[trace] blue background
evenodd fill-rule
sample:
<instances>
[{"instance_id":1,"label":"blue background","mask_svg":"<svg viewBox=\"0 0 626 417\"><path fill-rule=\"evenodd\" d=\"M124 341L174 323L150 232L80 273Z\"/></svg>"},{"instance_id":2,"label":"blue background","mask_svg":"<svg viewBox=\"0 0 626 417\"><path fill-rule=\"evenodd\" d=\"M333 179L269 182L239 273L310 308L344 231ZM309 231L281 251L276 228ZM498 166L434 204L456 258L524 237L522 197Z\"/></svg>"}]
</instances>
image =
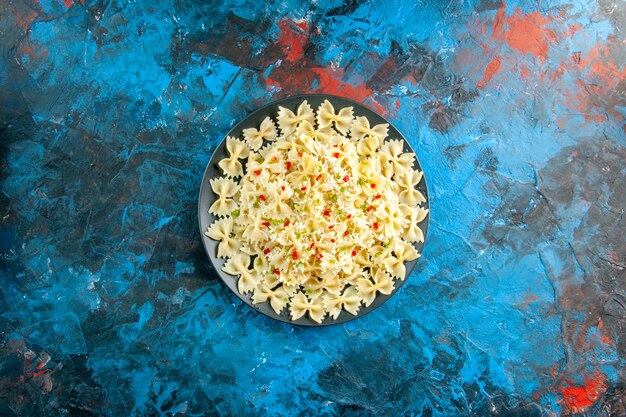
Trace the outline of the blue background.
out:
<instances>
[{"instance_id":1,"label":"blue background","mask_svg":"<svg viewBox=\"0 0 626 417\"><path fill-rule=\"evenodd\" d=\"M626 3L601 0L582 2L558 1L320 1L248 2L3 0L0 11L0 415L49 416L187 415L306 416L456 416L625 415L624 361L626 352L626 246L624 235L626 135ZM431 228L425 251L408 283L383 307L351 323L322 329L298 328L269 319L244 306L216 277L202 248L195 214L200 178L215 146L238 120L272 99L307 92L325 92L355 99L387 116L412 143L424 167L431 194Z\"/></svg>"}]
</instances>

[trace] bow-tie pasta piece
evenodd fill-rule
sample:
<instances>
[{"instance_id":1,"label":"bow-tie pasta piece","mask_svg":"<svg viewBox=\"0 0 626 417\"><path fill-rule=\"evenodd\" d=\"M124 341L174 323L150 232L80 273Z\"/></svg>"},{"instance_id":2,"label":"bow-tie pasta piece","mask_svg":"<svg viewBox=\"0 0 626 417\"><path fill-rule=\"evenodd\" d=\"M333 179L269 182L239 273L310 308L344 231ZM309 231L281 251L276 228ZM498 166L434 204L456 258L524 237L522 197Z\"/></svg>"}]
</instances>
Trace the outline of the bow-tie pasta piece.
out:
<instances>
[{"instance_id":1,"label":"bow-tie pasta piece","mask_svg":"<svg viewBox=\"0 0 626 417\"><path fill-rule=\"evenodd\" d=\"M277 120L280 130L284 136L288 136L294 132L300 123L306 121L313 125L315 120L315 116L311 107L305 99L297 109L296 113L281 106L279 108Z\"/></svg>"},{"instance_id":2,"label":"bow-tie pasta piece","mask_svg":"<svg viewBox=\"0 0 626 417\"><path fill-rule=\"evenodd\" d=\"M403 153L403 143L399 140L389 140L384 143L381 148L381 159L388 161L390 168L392 168L388 173L388 177L395 174L398 177L402 176L408 171L412 169L416 155L412 153Z\"/></svg>"},{"instance_id":3,"label":"bow-tie pasta piece","mask_svg":"<svg viewBox=\"0 0 626 417\"><path fill-rule=\"evenodd\" d=\"M234 223L232 217L218 219L209 227L205 233L206 236L214 240L220 241L218 248L217 256L221 258L233 256L240 248L240 243L236 238L230 237L233 230Z\"/></svg>"},{"instance_id":4,"label":"bow-tie pasta piece","mask_svg":"<svg viewBox=\"0 0 626 417\"><path fill-rule=\"evenodd\" d=\"M295 144L301 144L310 151L315 152L320 148L314 145L318 143L327 144L331 137L328 133L318 129L315 129L311 123L307 119L298 125L294 133L295 135ZM313 148L308 148L303 142L305 141L315 147Z\"/></svg>"},{"instance_id":5,"label":"bow-tie pasta piece","mask_svg":"<svg viewBox=\"0 0 626 417\"><path fill-rule=\"evenodd\" d=\"M369 279L360 279L357 284L358 291L364 302L365 306L369 306L374 300L377 293L388 295L393 291L393 282L390 276L382 269L377 269L371 280Z\"/></svg>"},{"instance_id":6,"label":"bow-tie pasta piece","mask_svg":"<svg viewBox=\"0 0 626 417\"><path fill-rule=\"evenodd\" d=\"M405 228L403 231L403 237L408 242L417 242L419 243L424 242L424 237L423 232L419 226L419 225L425 218L430 210L419 207L412 207L404 204L400 204L400 209L408 220Z\"/></svg>"},{"instance_id":7,"label":"bow-tie pasta piece","mask_svg":"<svg viewBox=\"0 0 626 417\"><path fill-rule=\"evenodd\" d=\"M402 190L399 194L399 198L402 203L414 206L422 203L426 201L421 192L414 188L418 185L422 178L423 173L411 170L404 173L397 181L398 185Z\"/></svg>"},{"instance_id":8,"label":"bow-tie pasta piece","mask_svg":"<svg viewBox=\"0 0 626 417\"><path fill-rule=\"evenodd\" d=\"M321 296L313 300L309 300L305 294L299 291L291 300L290 309L292 320L296 320L308 313L309 316L314 322L321 323L326 313L325 312L321 300Z\"/></svg>"},{"instance_id":9,"label":"bow-tie pasta piece","mask_svg":"<svg viewBox=\"0 0 626 417\"><path fill-rule=\"evenodd\" d=\"M354 140L358 140L362 139L367 136L373 137L377 139L381 143L387 137L388 131L388 124L380 124L370 127L369 120L365 117L360 116L355 118L352 122L350 132L351 138Z\"/></svg>"},{"instance_id":10,"label":"bow-tie pasta piece","mask_svg":"<svg viewBox=\"0 0 626 417\"><path fill-rule=\"evenodd\" d=\"M337 131L345 135L347 134L351 126L353 118L353 107L349 107L343 108L336 114L333 105L326 99L318 108L317 115L318 126L321 131L334 125Z\"/></svg>"},{"instance_id":11,"label":"bow-tie pasta piece","mask_svg":"<svg viewBox=\"0 0 626 417\"><path fill-rule=\"evenodd\" d=\"M357 147L359 155L366 156L371 156L375 155L377 150L381 146L381 141L378 137L374 136L366 136L357 142Z\"/></svg>"},{"instance_id":12,"label":"bow-tie pasta piece","mask_svg":"<svg viewBox=\"0 0 626 417\"><path fill-rule=\"evenodd\" d=\"M405 262L417 259L420 256L412 245L401 240L395 242L393 253L383 261L384 268L392 277L403 280L405 279L406 271Z\"/></svg>"},{"instance_id":13,"label":"bow-tie pasta piece","mask_svg":"<svg viewBox=\"0 0 626 417\"><path fill-rule=\"evenodd\" d=\"M252 298L254 304L262 303L269 300L270 301L270 305L276 314L280 314L289 301L289 292L282 286L273 289L265 283L260 283L254 290Z\"/></svg>"},{"instance_id":14,"label":"bow-tie pasta piece","mask_svg":"<svg viewBox=\"0 0 626 417\"><path fill-rule=\"evenodd\" d=\"M229 136L226 140L226 145L229 157L219 161L218 165L222 170L226 176L235 178L243 175L243 166L238 160L248 158L249 150L245 143L235 138Z\"/></svg>"},{"instance_id":15,"label":"bow-tie pasta piece","mask_svg":"<svg viewBox=\"0 0 626 417\"><path fill-rule=\"evenodd\" d=\"M271 118L267 117L261 122L259 129L253 128L248 128L243 130L244 139L249 148L254 151L258 151L263 144L263 140L271 141L275 141L277 137L277 130L275 125Z\"/></svg>"},{"instance_id":16,"label":"bow-tie pasta piece","mask_svg":"<svg viewBox=\"0 0 626 417\"><path fill-rule=\"evenodd\" d=\"M401 233L405 228L408 222L404 212L398 206L397 202L394 202L392 197L387 198L382 201L374 213L376 217L378 225L377 229L381 230L383 236L388 240L390 240L397 236L401 235Z\"/></svg>"},{"instance_id":17,"label":"bow-tie pasta piece","mask_svg":"<svg viewBox=\"0 0 626 417\"><path fill-rule=\"evenodd\" d=\"M238 185L230 179L224 178L218 179L211 179L210 182L212 190L219 198L213 203L209 209L209 212L217 216L226 216L237 210L238 206L236 202L233 198L238 191Z\"/></svg>"},{"instance_id":18,"label":"bow-tie pasta piece","mask_svg":"<svg viewBox=\"0 0 626 417\"><path fill-rule=\"evenodd\" d=\"M253 291L257 284L257 283L253 276L252 272L248 268L251 259L249 255L242 253L238 253L227 260L222 268L223 271L234 276L239 276L238 287L239 292L243 294Z\"/></svg>"},{"instance_id":19,"label":"bow-tie pasta piece","mask_svg":"<svg viewBox=\"0 0 626 417\"><path fill-rule=\"evenodd\" d=\"M323 305L326 310L333 319L337 319L337 318L343 309L356 316L360 308L361 299L356 288L351 286L346 289L341 295L337 294L327 293L323 294Z\"/></svg>"}]
</instances>

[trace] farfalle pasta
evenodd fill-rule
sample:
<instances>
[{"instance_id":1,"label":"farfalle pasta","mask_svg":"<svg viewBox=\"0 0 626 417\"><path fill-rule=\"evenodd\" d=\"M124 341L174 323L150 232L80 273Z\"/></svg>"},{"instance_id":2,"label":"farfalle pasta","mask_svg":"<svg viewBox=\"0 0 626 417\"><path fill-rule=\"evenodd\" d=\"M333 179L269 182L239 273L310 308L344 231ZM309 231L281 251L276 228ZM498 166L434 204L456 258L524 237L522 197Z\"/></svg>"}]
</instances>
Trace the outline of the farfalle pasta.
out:
<instances>
[{"instance_id":1,"label":"farfalle pasta","mask_svg":"<svg viewBox=\"0 0 626 417\"><path fill-rule=\"evenodd\" d=\"M225 177L210 180L211 187L217 198L208 211L217 218L204 234L218 242L217 257L227 258L222 270L235 277L240 294L251 293L252 303L268 303L277 314L287 308L292 320L307 316L319 324L328 316L335 319L344 311L357 316L361 306L370 306L379 294L391 294L396 279L405 280L406 274L405 263L420 257L412 243L424 241L424 235L419 225L426 217L429 211L421 206L426 200L417 188L423 174L413 169L415 154L404 152L402 140L388 140L388 124L371 125L367 117L355 116L351 107L336 110L328 100L324 101L315 112L306 99L295 111L280 107L275 121L268 117L259 126L243 129L244 140L228 137L226 141L228 156L218 163Z\"/></svg>"}]
</instances>

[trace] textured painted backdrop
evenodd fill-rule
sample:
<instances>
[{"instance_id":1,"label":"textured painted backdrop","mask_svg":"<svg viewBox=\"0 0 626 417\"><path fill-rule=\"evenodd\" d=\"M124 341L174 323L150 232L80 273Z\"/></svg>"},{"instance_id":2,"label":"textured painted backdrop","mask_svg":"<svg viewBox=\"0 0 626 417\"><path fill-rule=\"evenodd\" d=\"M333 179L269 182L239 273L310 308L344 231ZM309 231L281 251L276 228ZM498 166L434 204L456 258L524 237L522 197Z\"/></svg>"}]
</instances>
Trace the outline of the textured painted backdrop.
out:
<instances>
[{"instance_id":1,"label":"textured painted backdrop","mask_svg":"<svg viewBox=\"0 0 626 417\"><path fill-rule=\"evenodd\" d=\"M0 416L240 415L253 416L456 416L625 415L626 303L626 254L624 208L626 201L626 2L604 0L505 1L500 0L390 1L335 0L264 2L0 0ZM390 302L364 318L332 328L303 329L273 321L247 308L217 280L201 247L196 219L196 198L202 172L215 145L235 122L269 100L302 92L327 92L356 99L387 115L410 140L423 163L432 194L431 230L425 254L409 281Z\"/></svg>"}]
</instances>

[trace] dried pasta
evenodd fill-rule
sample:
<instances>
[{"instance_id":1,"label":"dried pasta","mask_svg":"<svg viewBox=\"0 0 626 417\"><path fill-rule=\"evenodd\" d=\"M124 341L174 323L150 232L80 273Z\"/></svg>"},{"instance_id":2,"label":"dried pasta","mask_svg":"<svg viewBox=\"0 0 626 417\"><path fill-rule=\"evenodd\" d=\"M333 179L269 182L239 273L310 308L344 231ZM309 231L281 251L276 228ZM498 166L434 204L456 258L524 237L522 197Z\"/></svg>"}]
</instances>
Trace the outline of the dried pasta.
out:
<instances>
[{"instance_id":1,"label":"dried pasta","mask_svg":"<svg viewBox=\"0 0 626 417\"><path fill-rule=\"evenodd\" d=\"M268 303L277 314L287 308L293 321L306 315L320 324L326 316L337 318L343 311L357 316L361 306L370 306L378 294L390 294L394 288L394 279L405 280L405 263L420 256L412 244L425 240L420 225L429 212L421 206L426 200L417 188L423 174L413 169L415 154L403 152L402 140L387 140L388 124L372 125L366 117L354 116L352 107L336 110L328 100L324 101L315 112L305 99L295 111L280 106L275 122L268 116L259 126L243 130L244 140L227 137L228 156L218 163L225 177L209 180L217 198L208 211L218 217L205 233L207 237L219 241L217 256L227 258L222 270L236 277L239 293L252 293L252 303Z\"/></svg>"}]
</instances>

